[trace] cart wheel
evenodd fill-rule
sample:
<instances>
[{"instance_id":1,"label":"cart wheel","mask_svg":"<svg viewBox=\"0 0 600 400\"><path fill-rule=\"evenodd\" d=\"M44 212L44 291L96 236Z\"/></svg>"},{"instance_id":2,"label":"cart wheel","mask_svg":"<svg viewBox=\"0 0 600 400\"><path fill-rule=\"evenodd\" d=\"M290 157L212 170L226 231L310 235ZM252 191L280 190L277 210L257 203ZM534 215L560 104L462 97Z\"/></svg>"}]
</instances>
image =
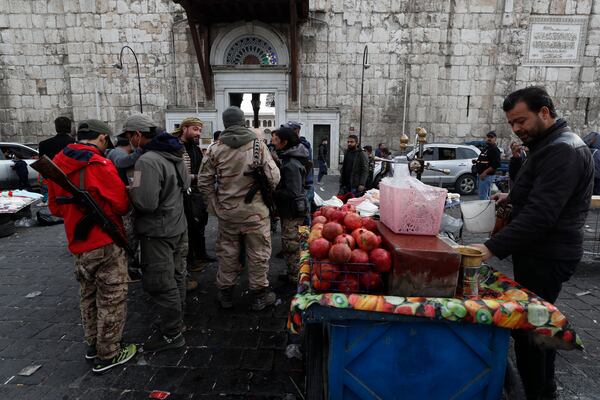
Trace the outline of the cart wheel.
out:
<instances>
[{"instance_id":1,"label":"cart wheel","mask_svg":"<svg viewBox=\"0 0 600 400\"><path fill-rule=\"evenodd\" d=\"M525 389L516 365L516 360L514 352L514 344L511 338L505 374L502 399L507 400L527 400Z\"/></svg>"},{"instance_id":2,"label":"cart wheel","mask_svg":"<svg viewBox=\"0 0 600 400\"><path fill-rule=\"evenodd\" d=\"M323 367L324 359L324 343L323 324L313 323L305 325L305 361L306 383L306 400L321 400L325 399L324 371Z\"/></svg>"}]
</instances>

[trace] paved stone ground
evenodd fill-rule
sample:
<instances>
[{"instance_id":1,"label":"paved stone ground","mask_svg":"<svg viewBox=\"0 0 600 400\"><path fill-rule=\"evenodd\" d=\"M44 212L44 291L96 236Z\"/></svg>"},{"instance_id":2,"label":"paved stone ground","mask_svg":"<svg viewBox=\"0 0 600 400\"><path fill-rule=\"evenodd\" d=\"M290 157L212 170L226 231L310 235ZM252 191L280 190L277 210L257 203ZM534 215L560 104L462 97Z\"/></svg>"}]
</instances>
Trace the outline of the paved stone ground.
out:
<instances>
[{"instance_id":1,"label":"paved stone ground","mask_svg":"<svg viewBox=\"0 0 600 400\"><path fill-rule=\"evenodd\" d=\"M295 386L303 388L304 373L301 360L287 358L284 353L289 340L285 327L290 291L277 283L275 276L283 271L283 262L273 257L271 274L274 288L283 303L262 313L251 313L246 307L245 283L236 292L236 307L226 312L216 308L214 283L215 265L196 275L202 287L189 296L185 319L191 330L186 333L187 346L183 349L152 356L140 354L131 363L100 376L94 376L83 356L85 351L78 307L78 285L73 276L72 259L66 248L63 225L51 227L20 228L14 236L0 239L0 397L4 399L145 399L153 389L171 392L169 399L210 399L214 398L275 399L301 398ZM586 346L583 352L561 352L557 364L561 399L600 399L600 264L589 263L582 265L573 279L566 284L558 302L559 307L575 325ZM142 343L150 332L152 317L147 307L148 302L138 282L130 286L128 317L124 335L124 341ZM325 192L317 191L327 199L337 188L336 177L326 177ZM29 378L16 375L22 367L39 363L43 366ZM510 275L510 261L500 262L496 259L492 264ZM216 237L216 222L211 218L208 229L208 238ZM279 251L279 238L274 238L274 254ZM465 236L464 242L479 241L477 237ZM24 297L35 291L41 291L41 295L31 298ZM586 290L591 294L577 296Z\"/></svg>"}]
</instances>

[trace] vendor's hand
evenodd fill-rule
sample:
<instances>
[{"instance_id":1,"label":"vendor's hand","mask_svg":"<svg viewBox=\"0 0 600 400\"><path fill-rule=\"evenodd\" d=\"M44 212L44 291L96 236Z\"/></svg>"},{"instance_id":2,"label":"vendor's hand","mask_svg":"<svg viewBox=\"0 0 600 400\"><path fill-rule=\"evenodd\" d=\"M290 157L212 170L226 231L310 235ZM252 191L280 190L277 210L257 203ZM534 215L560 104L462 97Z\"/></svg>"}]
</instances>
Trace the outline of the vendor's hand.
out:
<instances>
[{"instance_id":1,"label":"vendor's hand","mask_svg":"<svg viewBox=\"0 0 600 400\"><path fill-rule=\"evenodd\" d=\"M365 190L365 186L364 185L360 185L357 187L357 191L359 192L363 192Z\"/></svg>"},{"instance_id":2,"label":"vendor's hand","mask_svg":"<svg viewBox=\"0 0 600 400\"><path fill-rule=\"evenodd\" d=\"M506 203L507 201L508 193L495 193L491 198L491 200L495 201L497 205L501 205Z\"/></svg>"},{"instance_id":3,"label":"vendor's hand","mask_svg":"<svg viewBox=\"0 0 600 400\"><path fill-rule=\"evenodd\" d=\"M478 249L483 253L482 261L486 261L492 257L493 255L489 249L483 244L472 244L468 246L471 247Z\"/></svg>"}]
</instances>

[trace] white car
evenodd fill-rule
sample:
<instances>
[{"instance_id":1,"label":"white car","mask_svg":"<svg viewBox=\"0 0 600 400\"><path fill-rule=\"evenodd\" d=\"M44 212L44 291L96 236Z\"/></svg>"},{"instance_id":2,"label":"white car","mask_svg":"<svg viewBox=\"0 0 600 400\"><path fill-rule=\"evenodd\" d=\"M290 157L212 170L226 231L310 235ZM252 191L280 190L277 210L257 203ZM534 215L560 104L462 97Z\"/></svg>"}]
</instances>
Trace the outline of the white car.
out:
<instances>
[{"instance_id":1,"label":"white car","mask_svg":"<svg viewBox=\"0 0 600 400\"><path fill-rule=\"evenodd\" d=\"M0 190L9 189L14 189L18 187L18 178L12 166L14 165L13 161L15 153L19 153L27 164L31 164L39 158L39 152L29 147L18 143L4 142L0 142ZM29 184L33 187L38 185L38 173L29 166L28 170L29 174Z\"/></svg>"},{"instance_id":2,"label":"white car","mask_svg":"<svg viewBox=\"0 0 600 400\"><path fill-rule=\"evenodd\" d=\"M473 160L476 160L480 153L480 151L477 147L469 145L441 143L424 144L424 161L437 169L450 169L450 174L446 175L440 172L425 170L422 176L422 182L434 186L440 186L453 188L462 195L469 195L474 193L476 189L476 178L472 173ZM394 158L395 161L406 163L414 158L416 151L412 150L405 156L398 156Z\"/></svg>"}]
</instances>

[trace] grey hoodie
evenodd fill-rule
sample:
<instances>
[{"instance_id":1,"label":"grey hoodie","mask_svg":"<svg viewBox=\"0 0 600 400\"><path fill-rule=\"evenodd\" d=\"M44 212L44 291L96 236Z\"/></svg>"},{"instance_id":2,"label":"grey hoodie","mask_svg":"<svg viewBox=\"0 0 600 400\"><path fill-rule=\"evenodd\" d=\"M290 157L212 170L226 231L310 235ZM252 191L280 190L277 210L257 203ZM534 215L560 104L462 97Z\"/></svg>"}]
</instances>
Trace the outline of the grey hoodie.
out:
<instances>
[{"instance_id":1,"label":"grey hoodie","mask_svg":"<svg viewBox=\"0 0 600 400\"><path fill-rule=\"evenodd\" d=\"M179 169L186 191L187 189L188 175L182 157L170 152L152 150L144 153L135 164L134 179L130 189L130 198L136 210L135 228L139 235L151 237L174 237L186 231L187 225L183 203L183 192L179 186L175 168Z\"/></svg>"}]
</instances>

